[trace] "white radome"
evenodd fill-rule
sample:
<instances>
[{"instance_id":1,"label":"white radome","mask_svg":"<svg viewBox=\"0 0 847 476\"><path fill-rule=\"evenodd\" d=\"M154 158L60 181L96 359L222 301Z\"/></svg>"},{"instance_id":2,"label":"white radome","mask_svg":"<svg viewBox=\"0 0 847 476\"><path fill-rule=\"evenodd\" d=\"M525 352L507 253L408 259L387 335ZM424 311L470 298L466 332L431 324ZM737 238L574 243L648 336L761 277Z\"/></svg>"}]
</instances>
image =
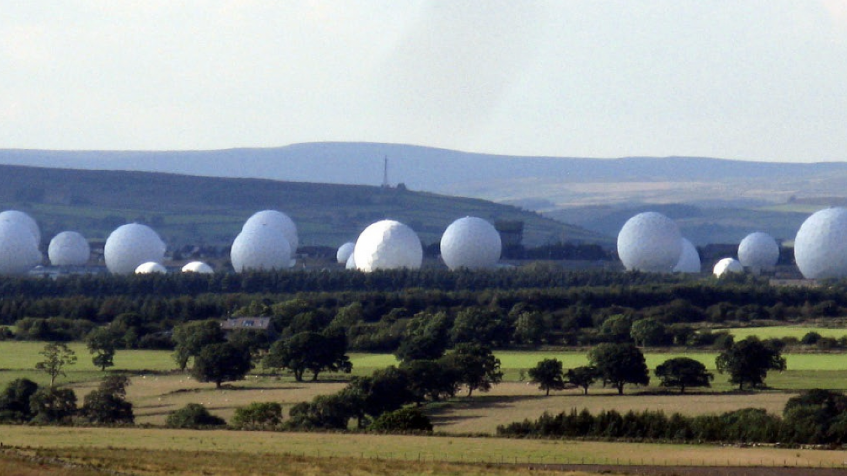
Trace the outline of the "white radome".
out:
<instances>
[{"instance_id":1,"label":"white radome","mask_svg":"<svg viewBox=\"0 0 847 476\"><path fill-rule=\"evenodd\" d=\"M796 264L805 278L810 279L839 278L847 277L847 221L847 209L840 207L823 209L816 212L804 221L797 233L794 244L794 252Z\"/></svg>"},{"instance_id":2,"label":"white radome","mask_svg":"<svg viewBox=\"0 0 847 476\"><path fill-rule=\"evenodd\" d=\"M355 255L351 254L348 258L347 262L345 264L345 269L350 270L356 270L357 268L355 260Z\"/></svg>"},{"instance_id":3,"label":"white radome","mask_svg":"<svg viewBox=\"0 0 847 476\"><path fill-rule=\"evenodd\" d=\"M36 241L36 246L40 246L41 240L41 233L37 223L31 216L24 212L16 210L7 210L0 213L0 222L16 222L25 225Z\"/></svg>"},{"instance_id":4,"label":"white radome","mask_svg":"<svg viewBox=\"0 0 847 476\"><path fill-rule=\"evenodd\" d=\"M689 273L701 273L701 262L699 254L695 246L686 238L682 238L682 250L680 258L673 270L674 272Z\"/></svg>"},{"instance_id":5,"label":"white radome","mask_svg":"<svg viewBox=\"0 0 847 476\"><path fill-rule=\"evenodd\" d=\"M25 224L14 221L1 221L0 226L0 275L11 276L24 274L39 264L42 258L30 229Z\"/></svg>"},{"instance_id":6,"label":"white radome","mask_svg":"<svg viewBox=\"0 0 847 476\"><path fill-rule=\"evenodd\" d=\"M63 231L55 236L50 242L48 248L48 257L52 266L83 266L89 261L90 255L90 246L87 240L80 233L72 231Z\"/></svg>"},{"instance_id":7,"label":"white radome","mask_svg":"<svg viewBox=\"0 0 847 476\"><path fill-rule=\"evenodd\" d=\"M242 228L242 233L258 227L267 227L275 229L285 237L288 241L290 249L290 255L294 257L299 245L299 239L296 225L290 217L284 213L274 210L263 210L252 215L244 224Z\"/></svg>"},{"instance_id":8,"label":"white radome","mask_svg":"<svg viewBox=\"0 0 847 476\"><path fill-rule=\"evenodd\" d=\"M164 266L156 262L147 262L138 266L135 270L135 274L151 274L155 273L160 274L166 274L167 270Z\"/></svg>"},{"instance_id":9,"label":"white radome","mask_svg":"<svg viewBox=\"0 0 847 476\"><path fill-rule=\"evenodd\" d=\"M267 270L275 270L288 269L291 265L291 250L288 240L274 228L258 226L242 232L235 238L231 250L231 261L236 272Z\"/></svg>"},{"instance_id":10,"label":"white radome","mask_svg":"<svg viewBox=\"0 0 847 476\"><path fill-rule=\"evenodd\" d=\"M107 268L113 274L123 275L132 274L139 265L148 262L159 262L163 261L166 248L165 244L154 230L147 226L136 223L123 225L113 231L107 239L104 249L104 256Z\"/></svg>"},{"instance_id":11,"label":"white radome","mask_svg":"<svg viewBox=\"0 0 847 476\"><path fill-rule=\"evenodd\" d=\"M212 274L214 271L212 267L205 262L197 261L193 261L188 263L181 268L181 272L186 273Z\"/></svg>"},{"instance_id":12,"label":"white radome","mask_svg":"<svg viewBox=\"0 0 847 476\"><path fill-rule=\"evenodd\" d=\"M339 264L346 264L350 256L352 255L355 248L355 243L351 242L347 242L340 246L337 251L336 257Z\"/></svg>"},{"instance_id":13,"label":"white radome","mask_svg":"<svg viewBox=\"0 0 847 476\"><path fill-rule=\"evenodd\" d=\"M465 217L455 221L449 225L442 236L440 243L441 256L448 268L454 270L462 268L475 269L494 268L499 260L502 249L500 234L488 221L477 217Z\"/></svg>"},{"instance_id":14,"label":"white radome","mask_svg":"<svg viewBox=\"0 0 847 476\"><path fill-rule=\"evenodd\" d=\"M728 273L744 273L744 268L741 263L737 260L733 258L723 258L717 262L713 269L713 273L716 277L720 277Z\"/></svg>"},{"instance_id":15,"label":"white radome","mask_svg":"<svg viewBox=\"0 0 847 476\"><path fill-rule=\"evenodd\" d=\"M679 261L682 250L682 237L678 227L673 220L657 212L645 212L634 216L626 222L619 233L617 243L618 255L627 270L636 270L652 272L671 272Z\"/></svg>"},{"instance_id":16,"label":"white radome","mask_svg":"<svg viewBox=\"0 0 847 476\"><path fill-rule=\"evenodd\" d=\"M355 250L353 254L357 269L367 272L383 269L398 269L402 268L419 269L422 263L423 252L420 240L415 232L407 226L394 220L382 220L368 226L360 235L356 243Z\"/></svg>"},{"instance_id":17,"label":"white radome","mask_svg":"<svg viewBox=\"0 0 847 476\"><path fill-rule=\"evenodd\" d=\"M741 242L738 249L738 259L743 266L750 269L755 272L773 269L779 259L779 246L774 238L769 234L762 232L756 232L748 235Z\"/></svg>"}]
</instances>

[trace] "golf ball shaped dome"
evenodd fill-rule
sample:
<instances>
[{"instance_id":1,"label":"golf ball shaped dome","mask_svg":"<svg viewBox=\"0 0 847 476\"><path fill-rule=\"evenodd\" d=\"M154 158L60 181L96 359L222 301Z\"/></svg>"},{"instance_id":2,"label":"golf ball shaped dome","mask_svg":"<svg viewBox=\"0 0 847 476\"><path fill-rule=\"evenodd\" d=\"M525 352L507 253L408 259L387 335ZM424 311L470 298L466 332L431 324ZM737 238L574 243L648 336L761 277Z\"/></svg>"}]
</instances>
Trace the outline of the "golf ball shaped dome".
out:
<instances>
[{"instance_id":1,"label":"golf ball shaped dome","mask_svg":"<svg viewBox=\"0 0 847 476\"><path fill-rule=\"evenodd\" d=\"M39 246L41 242L41 233L36 221L29 215L23 212L16 210L7 210L0 213L0 222L6 221L7 222L15 222L23 224L30 232L34 238L37 246Z\"/></svg>"},{"instance_id":2,"label":"golf ball shaped dome","mask_svg":"<svg viewBox=\"0 0 847 476\"><path fill-rule=\"evenodd\" d=\"M742 273L744 269L741 263L737 260L733 258L723 258L717 262L713 269L713 273L716 277L720 277L728 273Z\"/></svg>"},{"instance_id":3,"label":"golf ball shaped dome","mask_svg":"<svg viewBox=\"0 0 847 476\"><path fill-rule=\"evenodd\" d=\"M357 268L355 261L355 257L352 253L348 258L347 262L345 264L345 269L350 270L356 270Z\"/></svg>"},{"instance_id":4,"label":"golf ball shaped dome","mask_svg":"<svg viewBox=\"0 0 847 476\"><path fill-rule=\"evenodd\" d=\"M184 273L190 273L211 274L215 271L208 264L200 261L192 261L183 266L180 270Z\"/></svg>"},{"instance_id":5,"label":"golf ball shaped dome","mask_svg":"<svg viewBox=\"0 0 847 476\"><path fill-rule=\"evenodd\" d=\"M164 266L158 263L154 262L147 262L138 266L135 270L135 274L151 274L155 273L162 274L166 274L167 270Z\"/></svg>"},{"instance_id":6,"label":"golf ball shaped dome","mask_svg":"<svg viewBox=\"0 0 847 476\"><path fill-rule=\"evenodd\" d=\"M743 266L754 270L771 269L775 266L779 258L779 246L771 235L763 232L755 232L745 237L741 242L738 249L738 259Z\"/></svg>"},{"instance_id":7,"label":"golf ball shaped dome","mask_svg":"<svg viewBox=\"0 0 847 476\"><path fill-rule=\"evenodd\" d=\"M847 277L847 221L847 208L836 207L818 211L804 221L797 233L794 244L795 261L803 276L808 279L837 278Z\"/></svg>"},{"instance_id":8,"label":"golf ball shaped dome","mask_svg":"<svg viewBox=\"0 0 847 476\"><path fill-rule=\"evenodd\" d=\"M674 272L689 273L700 273L701 269L701 262L698 251L692 243L687 238L682 238L682 250L680 258L673 270Z\"/></svg>"},{"instance_id":9,"label":"golf ball shaped dome","mask_svg":"<svg viewBox=\"0 0 847 476\"><path fill-rule=\"evenodd\" d=\"M452 270L463 268L472 269L493 268L500 259L502 245L499 233L488 221L477 217L465 217L454 221L445 231L440 241L441 256L447 266Z\"/></svg>"},{"instance_id":10,"label":"golf ball shaped dome","mask_svg":"<svg viewBox=\"0 0 847 476\"><path fill-rule=\"evenodd\" d=\"M275 229L278 233L282 234L288 241L291 255L295 254L299 244L297 228L295 224L288 215L276 210L265 210L256 213L249 218L244 224L242 228L242 232L248 232L255 228L263 227Z\"/></svg>"},{"instance_id":11,"label":"golf ball shaped dome","mask_svg":"<svg viewBox=\"0 0 847 476\"><path fill-rule=\"evenodd\" d=\"M148 262L159 262L163 261L166 246L154 230L142 224L133 223L124 225L113 231L107 239L104 249L104 256L107 268L111 273L121 275L132 274L139 265Z\"/></svg>"},{"instance_id":12,"label":"golf ball shaped dome","mask_svg":"<svg viewBox=\"0 0 847 476\"><path fill-rule=\"evenodd\" d=\"M19 222L9 221L0 222L0 275L12 276L24 274L40 263L42 257L30 229L25 225Z\"/></svg>"},{"instance_id":13,"label":"golf ball shaped dome","mask_svg":"<svg viewBox=\"0 0 847 476\"><path fill-rule=\"evenodd\" d=\"M397 269L402 268L417 269L421 266L423 254L422 245L416 233L409 227L399 222L392 220L382 220L367 227L360 235L356 243L355 250L353 256L358 270L368 272L380 269Z\"/></svg>"},{"instance_id":14,"label":"golf ball shaped dome","mask_svg":"<svg viewBox=\"0 0 847 476\"><path fill-rule=\"evenodd\" d=\"M346 264L348 259L352 255L355 248L355 243L351 242L347 242L340 246L337 252L336 256L338 264Z\"/></svg>"},{"instance_id":15,"label":"golf ball shaped dome","mask_svg":"<svg viewBox=\"0 0 847 476\"><path fill-rule=\"evenodd\" d=\"M646 212L634 216L626 222L619 233L617 243L618 255L627 270L636 270L652 272L671 272L679 261L682 250L682 237L676 223L668 217L656 212Z\"/></svg>"},{"instance_id":16,"label":"golf ball shaped dome","mask_svg":"<svg viewBox=\"0 0 847 476\"><path fill-rule=\"evenodd\" d=\"M50 262L53 266L81 266L86 264L90 257L90 247L88 242L80 233L72 231L65 231L56 235L50 242L48 248L48 255Z\"/></svg>"},{"instance_id":17,"label":"golf ball shaped dome","mask_svg":"<svg viewBox=\"0 0 847 476\"><path fill-rule=\"evenodd\" d=\"M291 250L288 240L278 230L271 227L256 226L241 232L234 240L231 250L231 261L236 272L242 272L250 270L275 270L288 269L291 265Z\"/></svg>"}]
</instances>

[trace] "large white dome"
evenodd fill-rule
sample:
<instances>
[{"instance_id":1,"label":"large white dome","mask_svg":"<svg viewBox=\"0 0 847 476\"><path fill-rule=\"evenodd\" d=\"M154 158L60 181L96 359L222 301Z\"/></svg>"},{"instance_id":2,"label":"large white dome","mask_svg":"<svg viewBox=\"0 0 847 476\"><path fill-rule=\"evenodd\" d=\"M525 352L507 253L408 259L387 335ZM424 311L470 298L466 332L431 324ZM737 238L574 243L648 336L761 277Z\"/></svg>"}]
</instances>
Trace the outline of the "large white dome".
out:
<instances>
[{"instance_id":1,"label":"large white dome","mask_svg":"<svg viewBox=\"0 0 847 476\"><path fill-rule=\"evenodd\" d=\"M356 243L355 250L353 255L358 270L368 272L380 269L395 269L402 268L419 269L422 263L423 252L420 240L415 232L407 226L394 220L382 220L367 227L360 235Z\"/></svg>"},{"instance_id":2,"label":"large white dome","mask_svg":"<svg viewBox=\"0 0 847 476\"><path fill-rule=\"evenodd\" d=\"M7 210L0 213L0 222L6 221L7 222L14 222L24 224L34 238L37 246L40 246L41 240L41 233L36 221L29 215L24 212L16 210Z\"/></svg>"},{"instance_id":3,"label":"large white dome","mask_svg":"<svg viewBox=\"0 0 847 476\"><path fill-rule=\"evenodd\" d=\"M674 272L689 273L700 273L701 269L701 262L699 254L695 246L686 238L682 238L682 251L679 260L673 270Z\"/></svg>"},{"instance_id":4,"label":"large white dome","mask_svg":"<svg viewBox=\"0 0 847 476\"><path fill-rule=\"evenodd\" d=\"M723 258L717 262L713 269L713 274L718 277L720 277L727 273L743 273L744 269L741 263L737 260L733 258Z\"/></svg>"},{"instance_id":5,"label":"large white dome","mask_svg":"<svg viewBox=\"0 0 847 476\"><path fill-rule=\"evenodd\" d=\"M288 240L278 230L271 227L256 226L241 232L234 240L231 250L231 261L236 272L241 272L249 270L261 270L286 269L291 266L291 250Z\"/></svg>"},{"instance_id":6,"label":"large white dome","mask_svg":"<svg viewBox=\"0 0 847 476\"><path fill-rule=\"evenodd\" d=\"M337 251L336 257L339 264L346 264L350 256L352 255L355 248L355 243L351 242L347 242L340 246Z\"/></svg>"},{"instance_id":7,"label":"large white dome","mask_svg":"<svg viewBox=\"0 0 847 476\"><path fill-rule=\"evenodd\" d=\"M617 248L618 254L626 269L653 272L671 272L679 260L682 250L682 237L676 223L668 217L656 212L645 212L630 218L624 225L618 235Z\"/></svg>"},{"instance_id":8,"label":"large white dome","mask_svg":"<svg viewBox=\"0 0 847 476\"><path fill-rule=\"evenodd\" d=\"M763 232L755 232L745 237L741 242L738 249L738 259L743 266L749 268L755 272L772 269L779 260L779 246L771 235Z\"/></svg>"},{"instance_id":9,"label":"large white dome","mask_svg":"<svg viewBox=\"0 0 847 476\"><path fill-rule=\"evenodd\" d=\"M111 273L121 275L132 274L139 265L148 262L159 262L163 261L166 246L157 233L149 227L141 224L133 223L124 225L113 231L107 239L104 249L104 256L107 268Z\"/></svg>"},{"instance_id":10,"label":"large white dome","mask_svg":"<svg viewBox=\"0 0 847 476\"><path fill-rule=\"evenodd\" d=\"M357 268L355 261L355 254L351 254L348 258L347 262L345 264L345 269L350 270L356 270Z\"/></svg>"},{"instance_id":11,"label":"large white dome","mask_svg":"<svg viewBox=\"0 0 847 476\"><path fill-rule=\"evenodd\" d=\"M847 277L847 208L837 207L818 211L805 220L799 229L795 238L794 247L795 260L799 269L806 279L837 278Z\"/></svg>"},{"instance_id":12,"label":"large white dome","mask_svg":"<svg viewBox=\"0 0 847 476\"><path fill-rule=\"evenodd\" d=\"M90 257L90 247L88 242L80 233L72 231L63 231L55 236L50 242L48 248L48 256L50 261L53 266L81 266L86 264Z\"/></svg>"},{"instance_id":13,"label":"large white dome","mask_svg":"<svg viewBox=\"0 0 847 476\"><path fill-rule=\"evenodd\" d=\"M242 232L246 232L257 227L266 227L275 229L280 233L288 240L290 251L290 255L294 256L299 245L299 239L296 225L290 217L284 213L274 210L265 210L253 214L244 224L242 228Z\"/></svg>"},{"instance_id":14,"label":"large white dome","mask_svg":"<svg viewBox=\"0 0 847 476\"><path fill-rule=\"evenodd\" d=\"M465 217L455 221L448 226L441 238L440 246L442 259L451 270L462 268L475 269L495 267L500 258L502 247L501 239L498 231L486 220L476 217Z\"/></svg>"},{"instance_id":15,"label":"large white dome","mask_svg":"<svg viewBox=\"0 0 847 476\"><path fill-rule=\"evenodd\" d=\"M147 262L138 266L135 270L135 274L154 274L152 273L161 274L166 274L167 270L164 266L158 263L154 262Z\"/></svg>"},{"instance_id":16,"label":"large white dome","mask_svg":"<svg viewBox=\"0 0 847 476\"><path fill-rule=\"evenodd\" d=\"M211 274L214 272L213 268L204 262L198 261L192 261L183 266L180 270L184 273L190 273Z\"/></svg>"},{"instance_id":17,"label":"large white dome","mask_svg":"<svg viewBox=\"0 0 847 476\"><path fill-rule=\"evenodd\" d=\"M30 229L25 224L15 221L0 221L0 275L22 275L40 263L42 258Z\"/></svg>"}]
</instances>

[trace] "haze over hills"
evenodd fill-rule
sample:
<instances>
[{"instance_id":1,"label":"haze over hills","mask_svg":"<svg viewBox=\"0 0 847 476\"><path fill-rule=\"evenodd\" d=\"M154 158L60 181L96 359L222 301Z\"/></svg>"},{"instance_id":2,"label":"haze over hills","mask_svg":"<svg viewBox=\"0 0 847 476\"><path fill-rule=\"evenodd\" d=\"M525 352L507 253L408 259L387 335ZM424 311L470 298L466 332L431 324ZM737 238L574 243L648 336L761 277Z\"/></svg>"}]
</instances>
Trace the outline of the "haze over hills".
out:
<instances>
[{"instance_id":1,"label":"haze over hills","mask_svg":"<svg viewBox=\"0 0 847 476\"><path fill-rule=\"evenodd\" d=\"M389 179L392 184L402 183L412 190L478 198L515 205L613 237L628 216L642 210L681 204L676 217L686 235L697 244L740 241L748 232L760 230L789 240L807 214L823 206L837 204L847 199L847 164L834 162L803 164L752 162L693 157L630 157L615 159L594 159L563 157L519 157L472 153L400 144L326 142L297 144L277 148L200 151L68 151L0 150L0 163L86 169L152 171L218 177L262 178L287 181L344 184L380 185L383 175L383 157L389 158Z\"/></svg>"}]
</instances>

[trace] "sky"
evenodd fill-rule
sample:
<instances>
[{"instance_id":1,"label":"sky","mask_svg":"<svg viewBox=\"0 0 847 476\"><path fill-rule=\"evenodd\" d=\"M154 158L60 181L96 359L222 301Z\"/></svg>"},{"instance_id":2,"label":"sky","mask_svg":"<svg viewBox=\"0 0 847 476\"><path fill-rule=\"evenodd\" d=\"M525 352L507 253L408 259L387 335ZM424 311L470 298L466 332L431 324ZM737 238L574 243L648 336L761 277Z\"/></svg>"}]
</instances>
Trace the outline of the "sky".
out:
<instances>
[{"instance_id":1,"label":"sky","mask_svg":"<svg viewBox=\"0 0 847 476\"><path fill-rule=\"evenodd\" d=\"M476 0L335 0L195 0L8 0L0 17L0 148L100 150L180 150L278 146L316 141L358 141L404 143L507 155L599 157L688 155L764 161L810 162L847 160L847 0Z\"/></svg>"}]
</instances>

